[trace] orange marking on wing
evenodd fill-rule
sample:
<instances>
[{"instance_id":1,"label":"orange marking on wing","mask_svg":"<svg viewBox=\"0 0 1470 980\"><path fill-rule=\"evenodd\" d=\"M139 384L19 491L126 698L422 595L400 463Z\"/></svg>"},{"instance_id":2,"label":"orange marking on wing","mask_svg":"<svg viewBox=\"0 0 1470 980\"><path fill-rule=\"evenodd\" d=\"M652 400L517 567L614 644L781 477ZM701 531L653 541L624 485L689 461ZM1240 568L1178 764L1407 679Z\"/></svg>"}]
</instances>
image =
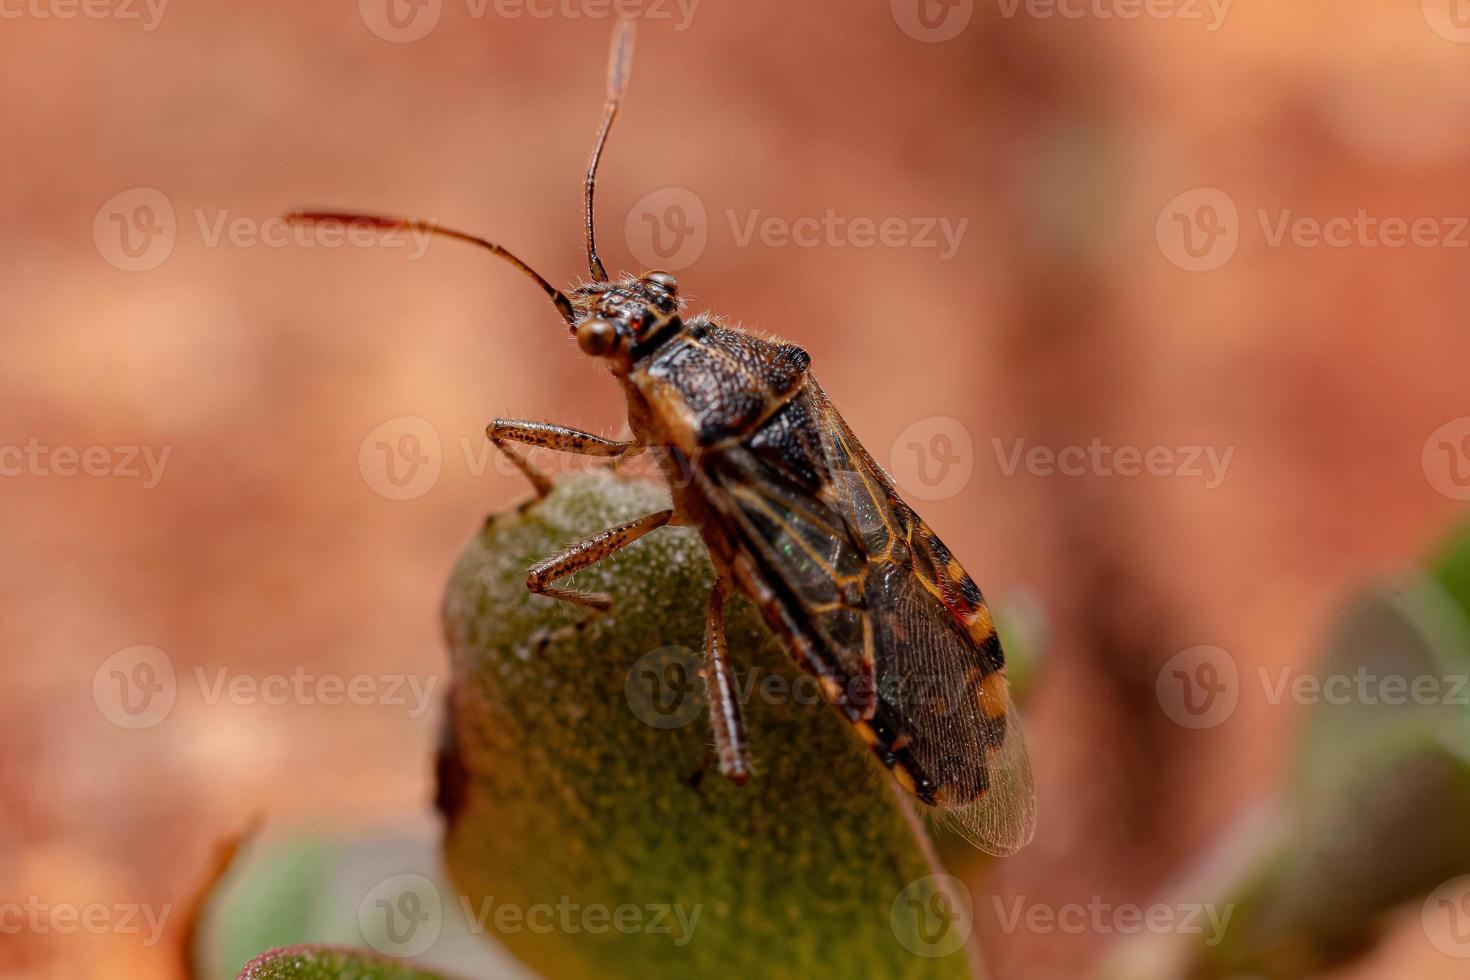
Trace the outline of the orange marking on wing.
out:
<instances>
[{"instance_id":1,"label":"orange marking on wing","mask_svg":"<svg viewBox=\"0 0 1470 980\"><path fill-rule=\"evenodd\" d=\"M994 671L986 675L973 685L980 708L985 717L990 720L995 720L1005 716L1010 702L1008 683L1003 671Z\"/></svg>"},{"instance_id":2,"label":"orange marking on wing","mask_svg":"<svg viewBox=\"0 0 1470 980\"><path fill-rule=\"evenodd\" d=\"M965 624L965 628L972 640L978 645L982 645L987 642L995 631L994 622L988 607L982 604L971 612Z\"/></svg>"}]
</instances>

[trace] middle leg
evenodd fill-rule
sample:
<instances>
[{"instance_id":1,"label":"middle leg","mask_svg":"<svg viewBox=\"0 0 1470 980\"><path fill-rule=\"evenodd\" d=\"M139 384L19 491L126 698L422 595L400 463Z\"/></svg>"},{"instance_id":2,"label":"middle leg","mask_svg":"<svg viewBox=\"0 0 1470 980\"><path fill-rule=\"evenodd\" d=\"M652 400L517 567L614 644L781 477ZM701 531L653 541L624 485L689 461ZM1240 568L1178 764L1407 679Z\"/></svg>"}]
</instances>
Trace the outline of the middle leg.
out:
<instances>
[{"instance_id":1,"label":"middle leg","mask_svg":"<svg viewBox=\"0 0 1470 980\"><path fill-rule=\"evenodd\" d=\"M717 579L711 591L707 610L704 672L707 688L707 701L720 772L736 786L743 786L748 780L751 769L750 753L739 703L738 691L728 657L728 647L724 625L725 582Z\"/></svg>"}]
</instances>

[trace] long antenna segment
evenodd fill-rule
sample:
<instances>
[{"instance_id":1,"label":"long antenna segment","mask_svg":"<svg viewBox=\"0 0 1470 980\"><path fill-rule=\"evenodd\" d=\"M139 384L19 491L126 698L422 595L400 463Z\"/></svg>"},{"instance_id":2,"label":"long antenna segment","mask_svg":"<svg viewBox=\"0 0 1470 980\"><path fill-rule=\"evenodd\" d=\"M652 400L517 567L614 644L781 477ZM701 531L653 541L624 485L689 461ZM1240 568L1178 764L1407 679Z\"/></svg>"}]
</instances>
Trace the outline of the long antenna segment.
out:
<instances>
[{"instance_id":1,"label":"long antenna segment","mask_svg":"<svg viewBox=\"0 0 1470 980\"><path fill-rule=\"evenodd\" d=\"M590 276L597 282L607 281L606 269L596 253L593 203L596 173L608 134L620 106L630 72L634 43L634 20L625 18L619 21L610 50L607 84L607 100L586 176L585 197L586 250Z\"/></svg>"},{"instance_id":2,"label":"long antenna segment","mask_svg":"<svg viewBox=\"0 0 1470 980\"><path fill-rule=\"evenodd\" d=\"M309 224L331 221L346 223L368 224L375 228L387 231L402 230L417 231L465 242L484 248L509 262L530 277L546 292L569 327L575 328L576 320L572 304L568 297L521 259L504 247L480 237L440 226L422 219L343 212L298 210L286 215L289 221L300 224Z\"/></svg>"}]
</instances>

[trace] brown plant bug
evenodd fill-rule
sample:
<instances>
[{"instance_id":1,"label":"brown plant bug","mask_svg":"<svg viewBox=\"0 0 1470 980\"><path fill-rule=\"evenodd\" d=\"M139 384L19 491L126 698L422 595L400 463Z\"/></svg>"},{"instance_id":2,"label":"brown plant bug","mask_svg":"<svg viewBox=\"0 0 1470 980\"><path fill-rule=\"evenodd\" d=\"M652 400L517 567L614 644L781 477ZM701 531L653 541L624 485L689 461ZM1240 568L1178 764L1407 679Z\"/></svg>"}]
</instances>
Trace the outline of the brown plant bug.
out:
<instances>
[{"instance_id":1,"label":"brown plant bug","mask_svg":"<svg viewBox=\"0 0 1470 980\"><path fill-rule=\"evenodd\" d=\"M751 778L751 764L724 632L723 608L731 588L753 599L773 633L905 789L980 848L1009 855L1030 841L1034 828L1034 792L1024 741L1009 693L999 639L982 593L941 541L899 496L892 482L860 444L810 372L808 354L796 345L747 333L704 314L685 317L676 277L661 271L610 278L596 250L593 198L598 164L626 86L633 45L632 23L624 20L614 32L607 97L585 181L585 241L590 280L564 293L498 243L415 219L299 210L292 220L364 222L379 229L423 231L480 245L520 269L546 291L583 353L603 361L626 395L632 439L619 442L558 425L509 418L491 421L486 434L544 497L552 485L516 446L522 445L614 460L652 449L669 486L674 506L589 536L530 568L527 584L532 592L600 611L610 607L611 597L554 585L666 524L687 524L699 529L717 572L706 613L705 676L719 770L737 785Z\"/></svg>"}]
</instances>

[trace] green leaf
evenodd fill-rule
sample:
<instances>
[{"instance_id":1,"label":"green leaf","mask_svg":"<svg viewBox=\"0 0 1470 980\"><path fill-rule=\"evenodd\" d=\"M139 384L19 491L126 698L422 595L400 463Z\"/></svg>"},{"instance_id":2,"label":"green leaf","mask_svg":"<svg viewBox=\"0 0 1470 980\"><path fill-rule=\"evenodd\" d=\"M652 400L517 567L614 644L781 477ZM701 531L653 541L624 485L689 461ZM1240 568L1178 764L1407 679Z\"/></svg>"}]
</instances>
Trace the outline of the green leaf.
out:
<instances>
[{"instance_id":1,"label":"green leaf","mask_svg":"<svg viewBox=\"0 0 1470 980\"><path fill-rule=\"evenodd\" d=\"M1466 705L1466 679L1470 674L1470 639L1460 610L1433 580L1410 579L1369 589L1344 611L1317 676L1346 680L1310 707L1299 755L1295 823L1275 886L1258 919L1278 933L1254 943L1282 961L1320 968L1363 949L1375 919L1398 904L1417 898L1470 869L1470 709Z\"/></svg>"},{"instance_id":2,"label":"green leaf","mask_svg":"<svg viewBox=\"0 0 1470 980\"><path fill-rule=\"evenodd\" d=\"M1175 937L1188 944L1151 942L1122 950L1108 980L1134 980L1186 976L1194 980L1237 977L1290 978L1312 975L1367 950L1384 915L1400 905L1417 901L1444 883L1470 871L1470 716L1465 679L1470 673L1470 632L1458 607L1432 579L1413 579L1367 589L1346 608L1312 677L1325 682L1306 714L1306 728L1297 749L1296 781L1280 809L1243 823L1242 830L1199 866L1180 893L1233 912L1221 942L1201 945L1196 937Z\"/></svg>"},{"instance_id":3,"label":"green leaf","mask_svg":"<svg viewBox=\"0 0 1470 980\"><path fill-rule=\"evenodd\" d=\"M422 968L482 980L525 980L530 976L501 945L489 942L466 919L441 866L442 823L426 806L400 823L370 835L324 840L316 833L271 832L244 849L216 887L205 910L195 956L195 976L211 980L236 977L244 965L263 950L301 946L369 949ZM421 903L419 915L402 919L402 910L413 900Z\"/></svg>"},{"instance_id":4,"label":"green leaf","mask_svg":"<svg viewBox=\"0 0 1470 980\"><path fill-rule=\"evenodd\" d=\"M301 838L248 862L253 874L233 874L212 897L214 907L227 903L228 921L207 915L210 976L233 975L263 949L292 946L308 939L327 938L319 934L320 911L326 904L331 870L339 860L340 846L317 838Z\"/></svg>"},{"instance_id":5,"label":"green leaf","mask_svg":"<svg viewBox=\"0 0 1470 980\"><path fill-rule=\"evenodd\" d=\"M428 973L392 961L349 949L319 946L297 946L269 951L254 960L239 974L239 980L444 980L440 975Z\"/></svg>"},{"instance_id":6,"label":"green leaf","mask_svg":"<svg viewBox=\"0 0 1470 980\"><path fill-rule=\"evenodd\" d=\"M1470 631L1460 610L1435 581L1415 578L1371 588L1349 605L1340 618L1316 677L1340 679L1337 688L1325 688L1310 709L1298 759L1298 778L1306 805L1329 810L1360 790L1364 775L1377 776L1402 767L1405 756L1423 749L1465 751L1470 693L1462 681L1470 672Z\"/></svg>"},{"instance_id":7,"label":"green leaf","mask_svg":"<svg viewBox=\"0 0 1470 980\"><path fill-rule=\"evenodd\" d=\"M757 771L743 789L729 784L707 760L710 736L699 675L706 601L713 573L698 534L691 528L664 528L561 585L613 594L614 610L598 617L526 591L526 567L584 535L668 506L666 493L646 483L599 473L563 480L545 501L491 519L465 549L448 586L444 612L454 671L449 727L440 766L440 801L448 819L445 859L470 913L533 969L548 977L967 977L976 962L967 895L936 887L935 869L891 778L770 636L750 603L736 598L727 608L729 645L739 681L757 692L742 701Z\"/></svg>"},{"instance_id":8,"label":"green leaf","mask_svg":"<svg viewBox=\"0 0 1470 980\"><path fill-rule=\"evenodd\" d=\"M1465 522L1453 533L1435 555L1431 563L1431 573L1461 610L1466 617L1470 619L1470 522Z\"/></svg>"}]
</instances>

